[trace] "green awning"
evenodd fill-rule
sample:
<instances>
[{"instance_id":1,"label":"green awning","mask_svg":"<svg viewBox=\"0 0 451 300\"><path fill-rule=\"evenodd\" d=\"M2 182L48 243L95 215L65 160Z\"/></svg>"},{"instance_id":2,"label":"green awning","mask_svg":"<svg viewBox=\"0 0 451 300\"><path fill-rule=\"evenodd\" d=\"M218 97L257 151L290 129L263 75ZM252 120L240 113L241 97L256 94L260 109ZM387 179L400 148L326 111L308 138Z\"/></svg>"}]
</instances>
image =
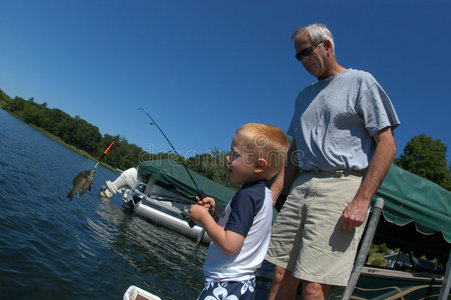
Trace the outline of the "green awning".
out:
<instances>
[{"instance_id":1,"label":"green awning","mask_svg":"<svg viewBox=\"0 0 451 300\"><path fill-rule=\"evenodd\" d=\"M373 199L380 197L385 200L385 205L383 211L384 216L387 221L403 226L410 222L415 222L417 230L424 234L431 234L437 232L441 232L445 240L451 244L451 193L438 185L430 181L411 173L396 166L392 165L385 179Z\"/></svg>"},{"instance_id":2,"label":"green awning","mask_svg":"<svg viewBox=\"0 0 451 300\"><path fill-rule=\"evenodd\" d=\"M151 176L164 186L170 186L175 188L180 193L190 198L197 195L197 189L183 166L171 160L163 159L161 160L153 160L141 162L138 165L138 178L141 176L146 177ZM201 190L202 190L209 196L215 199L218 204L223 208L224 208L234 195L234 191L199 174L189 169L190 173Z\"/></svg>"},{"instance_id":3,"label":"green awning","mask_svg":"<svg viewBox=\"0 0 451 300\"><path fill-rule=\"evenodd\" d=\"M375 243L385 242L393 247L413 251L418 255L437 256L446 257L451 247L451 192L430 181L409 172L399 167L392 165L385 179L373 198L373 203L376 198L380 197L384 200L383 217L379 222L375 238Z\"/></svg>"}]
</instances>

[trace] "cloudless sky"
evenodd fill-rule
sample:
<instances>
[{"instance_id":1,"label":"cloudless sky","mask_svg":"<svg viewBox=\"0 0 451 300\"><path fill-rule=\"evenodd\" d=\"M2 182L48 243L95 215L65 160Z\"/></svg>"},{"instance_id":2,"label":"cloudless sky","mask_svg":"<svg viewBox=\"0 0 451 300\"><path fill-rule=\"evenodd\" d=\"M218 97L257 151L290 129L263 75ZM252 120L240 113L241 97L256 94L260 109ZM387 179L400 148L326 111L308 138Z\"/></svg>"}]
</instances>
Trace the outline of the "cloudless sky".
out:
<instances>
[{"instance_id":1,"label":"cloudless sky","mask_svg":"<svg viewBox=\"0 0 451 300\"><path fill-rule=\"evenodd\" d=\"M142 106L151 114L181 154L187 157L216 148L228 151L234 131L245 122L271 123L287 131L294 109L294 100L301 89L315 81L294 58L295 51L290 37L295 28L317 22L326 24L334 35L337 59L344 67L368 71L377 79L392 100L401 122L395 133L399 157L409 139L423 133L451 147L450 119L451 105L450 97L451 1L443 0L354 1L248 0L209 1L154 0L0 0L0 88L11 97L33 98L36 103L46 102L49 108L58 108L73 116L78 116L99 128L102 134L119 135L150 152L169 151L170 147L155 126L149 126L149 118L137 108ZM446 158L451 159L450 148Z\"/></svg>"}]
</instances>

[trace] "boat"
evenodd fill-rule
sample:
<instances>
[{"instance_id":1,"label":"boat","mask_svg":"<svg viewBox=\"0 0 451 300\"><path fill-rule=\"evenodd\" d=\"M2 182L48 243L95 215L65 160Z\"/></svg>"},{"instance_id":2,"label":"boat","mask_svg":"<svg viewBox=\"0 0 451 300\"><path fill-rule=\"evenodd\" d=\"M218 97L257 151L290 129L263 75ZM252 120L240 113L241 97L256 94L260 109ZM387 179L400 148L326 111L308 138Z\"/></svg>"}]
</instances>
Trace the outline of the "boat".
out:
<instances>
[{"instance_id":1,"label":"boat","mask_svg":"<svg viewBox=\"0 0 451 300\"><path fill-rule=\"evenodd\" d=\"M365 266L362 269L356 285L352 293L349 297L343 297L346 288L340 287L333 287L327 300L350 299L360 300L369 299L409 299L413 300L424 299L438 299L442 282L443 282L443 275L431 274L424 272L409 272L379 267ZM271 287L273 271L274 266L265 261L257 271L256 299L267 299ZM301 299L302 290L299 286L297 293L299 299Z\"/></svg>"},{"instance_id":2,"label":"boat","mask_svg":"<svg viewBox=\"0 0 451 300\"><path fill-rule=\"evenodd\" d=\"M133 285L131 285L126 291L123 296L123 300L161 300L161 298L143 289Z\"/></svg>"},{"instance_id":3,"label":"boat","mask_svg":"<svg viewBox=\"0 0 451 300\"><path fill-rule=\"evenodd\" d=\"M162 159L140 162L137 168L131 168L123 172L114 182L106 181L106 185L101 192L101 196L109 198L120 192L123 196L124 206L143 218L186 236L194 240L198 243L209 244L211 240L201 225L189 226L189 207L196 202L194 198L197 194L197 189L192 182L191 176L206 194L214 198L220 211L234 195L234 191L223 186L191 170L187 170L181 165L171 160Z\"/></svg>"}]
</instances>

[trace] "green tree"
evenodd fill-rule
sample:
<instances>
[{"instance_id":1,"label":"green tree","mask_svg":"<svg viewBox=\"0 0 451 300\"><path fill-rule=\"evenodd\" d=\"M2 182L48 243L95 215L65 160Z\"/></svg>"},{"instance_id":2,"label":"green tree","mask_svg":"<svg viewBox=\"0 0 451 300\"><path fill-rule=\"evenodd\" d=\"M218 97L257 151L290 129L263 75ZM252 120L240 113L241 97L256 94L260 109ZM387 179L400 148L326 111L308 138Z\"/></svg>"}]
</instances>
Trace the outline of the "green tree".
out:
<instances>
[{"instance_id":1,"label":"green tree","mask_svg":"<svg viewBox=\"0 0 451 300\"><path fill-rule=\"evenodd\" d=\"M448 167L446 156L447 147L440 139L434 140L433 138L429 137L423 134L413 137L407 144L404 149L404 153L393 162L398 166L410 172L434 182L438 184L446 189L451 190L451 163Z\"/></svg>"},{"instance_id":2,"label":"green tree","mask_svg":"<svg viewBox=\"0 0 451 300\"><path fill-rule=\"evenodd\" d=\"M97 156L100 157L100 156L108 145L114 140L115 142L112 149L102 162L104 162L122 170L137 166L140 156L143 151L141 148L134 144L129 144L126 138L120 136L120 135L115 136L107 135L106 133L98 145ZM150 157L146 158L147 159L151 159Z\"/></svg>"},{"instance_id":3,"label":"green tree","mask_svg":"<svg viewBox=\"0 0 451 300\"><path fill-rule=\"evenodd\" d=\"M92 125L78 116L75 116L74 120L74 124L75 130L72 134L72 144L78 148L84 150L92 155L96 155L97 145L101 139L101 135L98 128Z\"/></svg>"},{"instance_id":4,"label":"green tree","mask_svg":"<svg viewBox=\"0 0 451 300\"><path fill-rule=\"evenodd\" d=\"M0 107L2 107L6 109L12 100L11 99L8 95L6 95L0 88Z\"/></svg>"},{"instance_id":5,"label":"green tree","mask_svg":"<svg viewBox=\"0 0 451 300\"><path fill-rule=\"evenodd\" d=\"M14 113L15 112L21 112L24 110L25 104L26 101L24 99L17 97L13 98L6 107L7 110Z\"/></svg>"}]
</instances>

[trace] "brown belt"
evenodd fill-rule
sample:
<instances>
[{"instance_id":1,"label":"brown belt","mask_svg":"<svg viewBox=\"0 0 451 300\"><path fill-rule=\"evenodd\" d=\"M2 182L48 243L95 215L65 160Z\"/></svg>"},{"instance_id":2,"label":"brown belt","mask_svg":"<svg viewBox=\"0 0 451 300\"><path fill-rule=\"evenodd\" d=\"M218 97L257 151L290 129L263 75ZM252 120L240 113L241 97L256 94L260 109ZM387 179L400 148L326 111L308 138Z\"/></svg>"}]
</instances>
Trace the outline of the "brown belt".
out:
<instances>
[{"instance_id":1,"label":"brown belt","mask_svg":"<svg viewBox=\"0 0 451 300\"><path fill-rule=\"evenodd\" d=\"M314 168L313 169L301 170L307 173L319 174L328 175L332 175L332 174L338 177L340 177L346 175L352 175L363 176L367 173L367 169L361 170L349 170L345 169L331 170L326 170Z\"/></svg>"}]
</instances>

